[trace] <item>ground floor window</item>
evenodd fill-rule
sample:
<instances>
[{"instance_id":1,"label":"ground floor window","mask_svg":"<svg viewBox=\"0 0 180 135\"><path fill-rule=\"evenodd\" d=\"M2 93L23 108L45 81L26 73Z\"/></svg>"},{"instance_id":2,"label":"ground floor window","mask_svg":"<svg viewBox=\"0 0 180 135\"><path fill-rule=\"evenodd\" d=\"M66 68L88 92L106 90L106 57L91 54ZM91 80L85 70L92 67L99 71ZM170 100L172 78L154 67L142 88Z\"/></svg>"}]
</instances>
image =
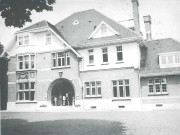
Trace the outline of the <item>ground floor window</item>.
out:
<instances>
[{"instance_id":1,"label":"ground floor window","mask_svg":"<svg viewBox=\"0 0 180 135\"><path fill-rule=\"evenodd\" d=\"M124 79L120 80L114 80L112 81L113 87L113 97L116 98L130 97L130 90L129 83L129 79Z\"/></svg>"},{"instance_id":2,"label":"ground floor window","mask_svg":"<svg viewBox=\"0 0 180 135\"><path fill-rule=\"evenodd\" d=\"M17 98L17 100L21 101L25 100L26 101L30 100L28 101L33 101L34 100L35 90L35 82L24 82L16 84L18 85Z\"/></svg>"},{"instance_id":3,"label":"ground floor window","mask_svg":"<svg viewBox=\"0 0 180 135\"><path fill-rule=\"evenodd\" d=\"M162 77L163 78L152 78L148 80L149 92L151 94L156 94L167 93L167 89L166 78Z\"/></svg>"},{"instance_id":4,"label":"ground floor window","mask_svg":"<svg viewBox=\"0 0 180 135\"><path fill-rule=\"evenodd\" d=\"M85 84L86 96L101 96L101 82L99 81L94 81L92 82L85 82Z\"/></svg>"}]
</instances>

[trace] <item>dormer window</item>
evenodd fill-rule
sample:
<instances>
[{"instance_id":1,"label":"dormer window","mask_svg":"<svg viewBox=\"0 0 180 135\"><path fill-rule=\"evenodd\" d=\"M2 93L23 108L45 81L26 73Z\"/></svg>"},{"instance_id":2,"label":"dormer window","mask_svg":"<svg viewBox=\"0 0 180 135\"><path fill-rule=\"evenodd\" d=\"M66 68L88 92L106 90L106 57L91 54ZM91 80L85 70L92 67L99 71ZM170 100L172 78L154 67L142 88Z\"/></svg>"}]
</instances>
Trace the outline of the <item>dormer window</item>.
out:
<instances>
[{"instance_id":1,"label":"dormer window","mask_svg":"<svg viewBox=\"0 0 180 135\"><path fill-rule=\"evenodd\" d=\"M159 56L160 65L160 68L165 68L176 67L180 67L180 52L175 52L171 53L167 53L161 54Z\"/></svg>"},{"instance_id":2,"label":"dormer window","mask_svg":"<svg viewBox=\"0 0 180 135\"><path fill-rule=\"evenodd\" d=\"M106 33L107 31L106 25L104 24L102 24L101 27L101 33Z\"/></svg>"},{"instance_id":3,"label":"dormer window","mask_svg":"<svg viewBox=\"0 0 180 135\"><path fill-rule=\"evenodd\" d=\"M22 36L18 37L18 45L28 45L29 43L29 35L25 35L27 36Z\"/></svg>"},{"instance_id":4,"label":"dormer window","mask_svg":"<svg viewBox=\"0 0 180 135\"><path fill-rule=\"evenodd\" d=\"M45 37L46 35L46 44L51 44L52 40L52 34L50 33L46 33Z\"/></svg>"},{"instance_id":5,"label":"dormer window","mask_svg":"<svg viewBox=\"0 0 180 135\"><path fill-rule=\"evenodd\" d=\"M79 23L78 19L77 21L76 19L73 23L73 25L78 25Z\"/></svg>"}]
</instances>

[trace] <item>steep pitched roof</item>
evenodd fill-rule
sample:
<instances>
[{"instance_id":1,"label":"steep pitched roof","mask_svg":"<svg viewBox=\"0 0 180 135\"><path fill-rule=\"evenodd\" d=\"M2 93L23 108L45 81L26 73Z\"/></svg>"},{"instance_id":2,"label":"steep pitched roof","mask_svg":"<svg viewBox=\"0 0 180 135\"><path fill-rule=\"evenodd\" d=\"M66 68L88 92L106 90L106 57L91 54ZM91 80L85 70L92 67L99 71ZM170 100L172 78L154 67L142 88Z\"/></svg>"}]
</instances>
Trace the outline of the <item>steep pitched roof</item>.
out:
<instances>
[{"instance_id":1,"label":"steep pitched roof","mask_svg":"<svg viewBox=\"0 0 180 135\"><path fill-rule=\"evenodd\" d=\"M141 69L141 75L142 77L151 76L160 76L167 75L180 74L180 67L170 68L160 68L159 65L159 61L158 54L161 53L175 52L180 51L180 43L176 41L175 40L170 38L165 38L167 39L161 39L157 40L147 41L147 50L146 63L146 67L143 69Z\"/></svg>"},{"instance_id":2,"label":"steep pitched roof","mask_svg":"<svg viewBox=\"0 0 180 135\"><path fill-rule=\"evenodd\" d=\"M136 38L140 38L140 36L131 30L121 25L105 16L97 11L93 9L90 10L88 10L80 12L75 13L55 25L55 26L59 32L60 31L62 34L66 39L72 46L80 46L85 44L89 44L89 43L105 41L118 39L125 38L129 38L131 37ZM115 35L110 37L105 37L93 39L88 39L94 30L103 20L106 23L119 33L119 35ZM76 25L73 25L73 23L76 20L80 23Z\"/></svg>"},{"instance_id":3,"label":"steep pitched roof","mask_svg":"<svg viewBox=\"0 0 180 135\"><path fill-rule=\"evenodd\" d=\"M45 20L38 22L32 25L25 28L19 31L24 31L34 29L40 28L47 27L49 26L49 22L48 22Z\"/></svg>"}]
</instances>

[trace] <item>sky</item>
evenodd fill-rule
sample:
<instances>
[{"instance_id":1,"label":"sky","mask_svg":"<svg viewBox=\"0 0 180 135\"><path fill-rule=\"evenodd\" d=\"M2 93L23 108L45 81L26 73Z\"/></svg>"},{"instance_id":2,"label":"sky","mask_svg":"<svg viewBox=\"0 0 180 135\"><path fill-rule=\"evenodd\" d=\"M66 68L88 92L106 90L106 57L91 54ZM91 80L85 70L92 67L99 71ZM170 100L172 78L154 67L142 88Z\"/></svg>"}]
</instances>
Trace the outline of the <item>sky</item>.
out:
<instances>
[{"instance_id":1,"label":"sky","mask_svg":"<svg viewBox=\"0 0 180 135\"><path fill-rule=\"evenodd\" d=\"M116 21L121 21L134 18L133 17L131 0L56 0L56 2L53 6L53 11L44 11L40 13L33 11L31 16L32 22L29 23L29 22L25 24L24 28L33 24L40 21L45 20L49 21L53 25L61 21L75 12L91 9L95 9L110 18ZM148 15L150 15L152 19L152 39L172 38L180 42L180 27L179 29L180 21L180 0L139 0L139 10L140 24L141 30L145 36L145 32L143 20L143 16ZM16 31L20 30L19 28L9 27L5 26L3 18L0 15L0 42L6 47Z\"/></svg>"}]
</instances>

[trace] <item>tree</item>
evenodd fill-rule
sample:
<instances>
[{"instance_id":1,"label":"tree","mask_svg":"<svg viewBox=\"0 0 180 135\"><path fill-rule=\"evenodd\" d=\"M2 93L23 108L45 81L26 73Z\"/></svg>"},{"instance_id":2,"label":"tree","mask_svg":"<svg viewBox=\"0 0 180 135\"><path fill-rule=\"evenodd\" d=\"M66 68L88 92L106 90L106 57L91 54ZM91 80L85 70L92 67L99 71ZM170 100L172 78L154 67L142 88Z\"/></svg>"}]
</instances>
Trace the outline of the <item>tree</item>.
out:
<instances>
[{"instance_id":1,"label":"tree","mask_svg":"<svg viewBox=\"0 0 180 135\"><path fill-rule=\"evenodd\" d=\"M30 17L32 10L35 10L37 12L42 12L43 10L52 11L53 9L52 4L54 4L56 0L0 0L0 10L2 18L6 19L5 20L5 25L7 26L22 27L25 25L25 22L30 22L32 21Z\"/></svg>"},{"instance_id":2,"label":"tree","mask_svg":"<svg viewBox=\"0 0 180 135\"><path fill-rule=\"evenodd\" d=\"M3 53L4 49L4 47L1 43L0 41L0 55Z\"/></svg>"}]
</instances>

